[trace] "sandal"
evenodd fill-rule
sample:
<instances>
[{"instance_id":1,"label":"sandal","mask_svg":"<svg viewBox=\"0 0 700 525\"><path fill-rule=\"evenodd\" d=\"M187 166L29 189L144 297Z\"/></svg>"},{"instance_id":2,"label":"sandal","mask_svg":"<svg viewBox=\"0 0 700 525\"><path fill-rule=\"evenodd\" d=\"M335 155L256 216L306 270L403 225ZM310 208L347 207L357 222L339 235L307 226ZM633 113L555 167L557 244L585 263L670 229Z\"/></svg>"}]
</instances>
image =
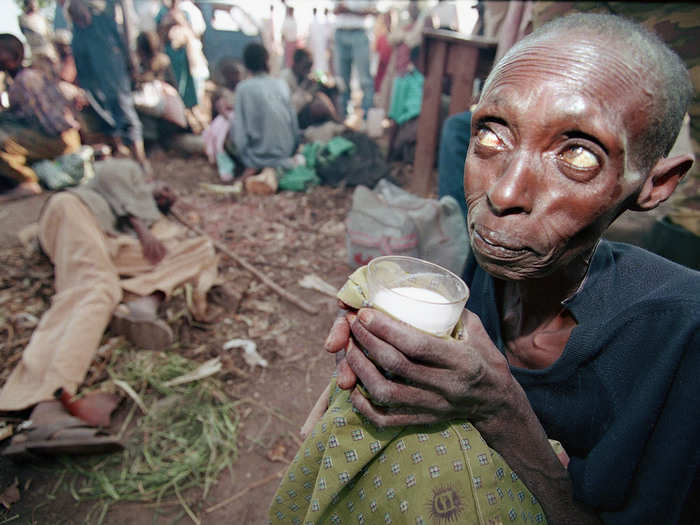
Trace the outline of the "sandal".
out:
<instances>
[{"instance_id":1,"label":"sandal","mask_svg":"<svg viewBox=\"0 0 700 525\"><path fill-rule=\"evenodd\" d=\"M107 453L122 450L124 446L120 439L96 427L92 427L82 420L66 413L59 401L41 402L32 413L31 418L13 438L7 448L2 452L3 456L16 460L33 459L38 455L50 456L65 454L74 454L78 455Z\"/></svg>"},{"instance_id":2,"label":"sandal","mask_svg":"<svg viewBox=\"0 0 700 525\"><path fill-rule=\"evenodd\" d=\"M136 315L125 305L120 305L116 310L110 324L110 329L114 334L125 336L127 340L136 346L146 349L155 350L163 350L172 344L174 339L173 333L170 327L161 319L150 317L143 317Z\"/></svg>"}]
</instances>

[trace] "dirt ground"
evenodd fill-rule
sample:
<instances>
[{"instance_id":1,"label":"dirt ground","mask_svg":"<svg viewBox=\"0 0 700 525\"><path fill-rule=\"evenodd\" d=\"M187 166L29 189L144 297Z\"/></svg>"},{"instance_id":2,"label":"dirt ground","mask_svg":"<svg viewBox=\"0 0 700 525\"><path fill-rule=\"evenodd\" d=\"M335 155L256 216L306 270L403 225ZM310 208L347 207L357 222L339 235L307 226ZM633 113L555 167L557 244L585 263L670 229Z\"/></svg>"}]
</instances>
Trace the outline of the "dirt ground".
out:
<instances>
[{"instance_id":1,"label":"dirt ground","mask_svg":"<svg viewBox=\"0 0 700 525\"><path fill-rule=\"evenodd\" d=\"M219 374L231 399L254 399L240 415L242 424L238 440L239 454L232 477L226 470L204 501L195 489L186 495L197 520L204 524L265 524L268 505L279 481L273 474L283 471L299 445L298 431L315 400L326 385L334 366L333 357L322 351L322 344L337 310L334 298L299 286L298 281L308 274L315 274L334 287L340 287L351 270L346 261L344 220L350 204L351 189L319 186L308 193L283 192L272 196L222 195L202 189L198 183L219 183L215 170L201 157L182 158L160 150L150 155L158 178L169 182L181 197L177 210L270 277L282 287L318 308L319 314L312 315L272 293L227 257L221 257L220 268L223 279L243 294L236 311L224 311L216 324L200 325L181 318L171 323L178 337L180 353L200 362L220 355L225 367ZM17 240L16 232L36 219L47 195L8 204L0 210L0 367L0 385L4 381L24 349L38 318L48 308L53 291L52 268L47 258L36 251L28 252ZM0 504L4 490L17 480L19 499L8 507L0 505L0 524L84 524L94 502L76 502L51 467L56 464L18 465L0 457ZM145 503L118 503L111 506L103 523L119 524L194 523L173 500L160 505ZM259 353L270 362L268 368L248 368L237 350L222 351L222 343L232 338L252 339L257 343ZM214 505L237 494L244 494L232 502L208 512ZM283 458L267 458L274 445L285 453ZM132 401L127 399L117 411L116 420L127 410ZM92 382L100 381L99 373L91 369Z\"/></svg>"},{"instance_id":2,"label":"dirt ground","mask_svg":"<svg viewBox=\"0 0 700 525\"><path fill-rule=\"evenodd\" d=\"M283 471L301 443L297 432L334 368L333 357L322 351L323 342L337 310L334 298L298 285L301 278L313 273L337 289L351 270L346 261L344 220L349 209L353 189L319 186L307 193L282 192L272 196L224 195L203 188L200 183L219 183L215 169L200 156L186 157L159 150L150 154L158 178L169 182L180 196L177 211L273 279L279 285L319 309L315 316L276 296L224 255L219 264L222 279L241 295L237 307L222 312L217 323L203 325L172 313L182 307L183 298L173 298L163 311L177 335L177 352L200 363L218 356L225 365L219 374L226 395L232 400L251 399L239 415L238 456L232 476L225 470L205 499L201 489L190 489L185 495L195 517L189 516L173 497L157 505L151 502L112 503L102 523L131 525L191 523L214 524L266 524L268 506ZM0 207L0 385L5 381L53 294L52 265L39 251L30 251L19 242L17 232L35 221L48 194ZM95 502L76 502L51 460L38 464L16 464L0 457L0 524L92 524ZM654 217L628 213L618 220L608 237L640 244ZM268 368L248 368L239 351L223 351L222 344L233 338L254 339L262 356L270 362ZM410 179L410 166L392 166L392 174L402 183ZM87 380L94 385L105 379L105 370L93 365ZM114 416L120 422L133 402L127 398ZM18 491L8 502L6 489L16 483Z\"/></svg>"}]
</instances>

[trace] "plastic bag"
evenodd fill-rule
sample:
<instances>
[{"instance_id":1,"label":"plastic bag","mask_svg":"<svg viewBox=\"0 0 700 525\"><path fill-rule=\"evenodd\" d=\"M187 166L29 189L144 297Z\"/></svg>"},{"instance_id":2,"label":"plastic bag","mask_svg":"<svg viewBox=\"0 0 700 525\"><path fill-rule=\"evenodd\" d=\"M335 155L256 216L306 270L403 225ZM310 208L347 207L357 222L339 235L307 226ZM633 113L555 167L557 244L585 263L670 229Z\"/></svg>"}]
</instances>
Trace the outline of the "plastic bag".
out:
<instances>
[{"instance_id":1,"label":"plastic bag","mask_svg":"<svg viewBox=\"0 0 700 525\"><path fill-rule=\"evenodd\" d=\"M346 220L346 234L349 262L352 267L357 267L380 255L405 255L418 257L449 269L458 275L462 273L470 249L465 222L458 204L454 198L446 195L439 200L418 197L383 179L377 183L374 191L362 185L355 188L352 207Z\"/></svg>"}]
</instances>

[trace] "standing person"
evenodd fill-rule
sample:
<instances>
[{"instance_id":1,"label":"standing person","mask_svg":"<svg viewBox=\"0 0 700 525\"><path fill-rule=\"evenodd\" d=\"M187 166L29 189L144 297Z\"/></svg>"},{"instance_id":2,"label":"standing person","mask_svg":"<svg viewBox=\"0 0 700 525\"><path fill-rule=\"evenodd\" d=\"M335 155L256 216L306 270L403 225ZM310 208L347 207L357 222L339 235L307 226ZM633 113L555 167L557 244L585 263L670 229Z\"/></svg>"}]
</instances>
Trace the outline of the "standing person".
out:
<instances>
[{"instance_id":1,"label":"standing person","mask_svg":"<svg viewBox=\"0 0 700 525\"><path fill-rule=\"evenodd\" d=\"M323 25L325 32L325 45L327 46L328 58L328 64L330 76L335 77L336 74L335 69L334 36L335 26L334 16L328 8L324 8L324 14Z\"/></svg>"},{"instance_id":2,"label":"standing person","mask_svg":"<svg viewBox=\"0 0 700 525\"><path fill-rule=\"evenodd\" d=\"M203 100L205 83L209 75L208 66L206 59L203 54L202 45L193 28L188 11L182 9L180 0L170 0L168 4L163 6L156 17L156 22L160 39L164 44L165 52L170 58L176 82L176 87L186 107L191 110Z\"/></svg>"},{"instance_id":3,"label":"standing person","mask_svg":"<svg viewBox=\"0 0 700 525\"><path fill-rule=\"evenodd\" d=\"M132 91L133 76L136 71L135 61L126 45L131 29L127 17L124 17L123 29L125 34L121 33L115 18L115 9L117 4L121 5L121 0L71 0L68 11L73 23L72 49L77 71L78 84L91 96L91 104L108 125L117 150L122 150L125 145L131 148L133 155L147 174L151 173L150 164L146 158L143 141L142 126L135 109Z\"/></svg>"},{"instance_id":4,"label":"standing person","mask_svg":"<svg viewBox=\"0 0 700 525\"><path fill-rule=\"evenodd\" d=\"M287 6L284 19L281 30L282 34L282 42L284 53L284 63L285 67L292 67L293 55L298 43L298 32L297 25L294 14L294 8L291 6Z\"/></svg>"},{"instance_id":5,"label":"standing person","mask_svg":"<svg viewBox=\"0 0 700 525\"><path fill-rule=\"evenodd\" d=\"M50 159L77 151L81 145L77 122L69 103L58 88L58 80L53 76L47 75L43 70L22 67L24 44L12 34L0 34L0 70L7 74L11 82L8 89L9 109L0 112L0 192L0 202L41 193L37 175L29 165L40 160Z\"/></svg>"},{"instance_id":6,"label":"standing person","mask_svg":"<svg viewBox=\"0 0 700 525\"><path fill-rule=\"evenodd\" d=\"M374 16L379 13L374 7L374 2L363 0L340 0L334 10L336 16L334 37L335 43L335 51L336 73L342 81L339 113L341 117L345 117L347 113L347 107L350 97L352 68L353 64L357 71L363 95L362 102L363 118L366 118L368 111L373 105L374 88L372 76L370 70L370 45L367 33L368 17Z\"/></svg>"},{"instance_id":7,"label":"standing person","mask_svg":"<svg viewBox=\"0 0 700 525\"><path fill-rule=\"evenodd\" d=\"M51 30L45 16L39 10L36 0L25 0L24 7L24 11L18 18L19 27L25 37L30 49L32 57L32 63L37 66L41 61L41 67L49 72L53 69L53 65L57 62L57 56L52 44Z\"/></svg>"},{"instance_id":8,"label":"standing person","mask_svg":"<svg viewBox=\"0 0 700 525\"><path fill-rule=\"evenodd\" d=\"M313 17L309 29L308 42L313 58L313 62L312 71L317 74L321 74L325 75L329 72L328 65L328 37L326 24L320 18L320 14L315 6L312 11Z\"/></svg>"},{"instance_id":9,"label":"standing person","mask_svg":"<svg viewBox=\"0 0 700 525\"><path fill-rule=\"evenodd\" d=\"M276 167L290 164L299 142L299 132L297 116L291 101L290 91L284 80L270 76L268 64L268 55L263 45L256 43L249 43L243 53L244 64L251 76L236 86L234 115L229 136L233 156L245 166L244 176L250 175L265 167Z\"/></svg>"},{"instance_id":10,"label":"standing person","mask_svg":"<svg viewBox=\"0 0 700 525\"><path fill-rule=\"evenodd\" d=\"M278 38L275 30L274 13L274 4L270 4L269 9L269 14L261 20L261 38L269 56L269 62L271 73L276 74L280 69L280 55L278 47Z\"/></svg>"}]
</instances>

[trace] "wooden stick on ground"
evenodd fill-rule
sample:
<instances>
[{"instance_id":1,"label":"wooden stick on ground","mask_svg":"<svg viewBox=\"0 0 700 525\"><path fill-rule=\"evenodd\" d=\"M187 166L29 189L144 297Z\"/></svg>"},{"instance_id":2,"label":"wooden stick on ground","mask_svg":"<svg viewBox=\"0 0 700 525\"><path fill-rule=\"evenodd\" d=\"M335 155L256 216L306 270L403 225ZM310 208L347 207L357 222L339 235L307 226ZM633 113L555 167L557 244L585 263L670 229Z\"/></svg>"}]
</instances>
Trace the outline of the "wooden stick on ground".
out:
<instances>
[{"instance_id":1,"label":"wooden stick on ground","mask_svg":"<svg viewBox=\"0 0 700 525\"><path fill-rule=\"evenodd\" d=\"M210 513L234 501L253 489L264 485L277 478L281 477L286 469L283 469L277 472L259 480L249 485L245 488L232 496L210 507L205 510L206 513Z\"/></svg>"},{"instance_id":2,"label":"wooden stick on ground","mask_svg":"<svg viewBox=\"0 0 700 525\"><path fill-rule=\"evenodd\" d=\"M285 290L278 285L270 278L238 255L218 240L214 239L196 226L190 223L176 211L171 208L170 212L178 221L191 230L198 234L209 238L217 249L232 259L238 264L251 273L270 289L281 297L294 304L308 313L313 314L318 314L318 308L310 305L291 293Z\"/></svg>"}]
</instances>

